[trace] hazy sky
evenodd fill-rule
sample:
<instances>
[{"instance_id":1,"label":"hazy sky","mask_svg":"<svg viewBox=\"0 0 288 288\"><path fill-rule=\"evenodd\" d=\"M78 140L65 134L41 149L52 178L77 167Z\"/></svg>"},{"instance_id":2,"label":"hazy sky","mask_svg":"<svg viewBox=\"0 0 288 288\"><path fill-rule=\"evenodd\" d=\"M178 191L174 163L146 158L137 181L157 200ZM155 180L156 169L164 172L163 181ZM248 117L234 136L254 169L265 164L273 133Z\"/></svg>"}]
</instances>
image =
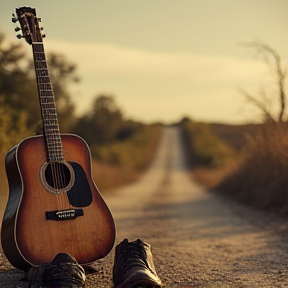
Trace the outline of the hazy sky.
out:
<instances>
[{"instance_id":1,"label":"hazy sky","mask_svg":"<svg viewBox=\"0 0 288 288\"><path fill-rule=\"evenodd\" d=\"M129 119L144 121L177 121L186 115L198 121L217 121L235 123L259 120L259 113L245 102L244 98L238 91L239 87L253 94L257 94L261 86L265 86L268 92L275 90L270 72L253 49L246 48L240 43L260 40L274 47L280 54L284 62L288 64L288 0L145 0L51 0L47 1L25 0L0 0L0 31L4 32L10 41L17 41L13 30L15 26L11 21L11 14L16 7L25 6L36 8L47 36L44 41L45 50L65 54L68 61L77 64L82 83L73 88L73 99L80 113L88 110L93 98L100 93L113 94L118 105ZM26 47L32 57L31 47L20 40Z\"/></svg>"}]
</instances>

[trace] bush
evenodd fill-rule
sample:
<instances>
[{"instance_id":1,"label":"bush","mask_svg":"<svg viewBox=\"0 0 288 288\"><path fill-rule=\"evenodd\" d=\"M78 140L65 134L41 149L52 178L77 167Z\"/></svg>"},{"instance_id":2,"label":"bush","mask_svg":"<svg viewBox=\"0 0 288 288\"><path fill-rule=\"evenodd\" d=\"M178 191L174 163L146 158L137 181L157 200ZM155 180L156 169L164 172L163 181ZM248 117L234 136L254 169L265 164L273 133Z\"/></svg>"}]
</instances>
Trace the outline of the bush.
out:
<instances>
[{"instance_id":1,"label":"bush","mask_svg":"<svg viewBox=\"0 0 288 288\"><path fill-rule=\"evenodd\" d=\"M255 139L250 139L247 144L244 153L243 158L236 169L230 173L222 183L218 185L217 189L232 196L237 199L248 204L261 208L278 210L287 213L288 211L288 129L287 124L274 124L273 126L267 125L263 131L257 135Z\"/></svg>"},{"instance_id":2,"label":"bush","mask_svg":"<svg viewBox=\"0 0 288 288\"><path fill-rule=\"evenodd\" d=\"M213 167L223 165L227 161L234 157L235 157L236 153L234 149L218 137L211 132L208 124L202 123L197 123L193 121L188 119L184 119L180 124L182 128L182 133L186 149L188 155L189 161L192 167L199 166L209 166Z\"/></svg>"},{"instance_id":3,"label":"bush","mask_svg":"<svg viewBox=\"0 0 288 288\"><path fill-rule=\"evenodd\" d=\"M128 138L123 141L115 142L111 144L101 145L94 145L91 147L91 151L94 158L99 161L112 165L121 166L127 169L142 170L147 167L151 160L155 151L156 144L157 144L160 132L160 125L143 125L135 132Z\"/></svg>"}]
</instances>

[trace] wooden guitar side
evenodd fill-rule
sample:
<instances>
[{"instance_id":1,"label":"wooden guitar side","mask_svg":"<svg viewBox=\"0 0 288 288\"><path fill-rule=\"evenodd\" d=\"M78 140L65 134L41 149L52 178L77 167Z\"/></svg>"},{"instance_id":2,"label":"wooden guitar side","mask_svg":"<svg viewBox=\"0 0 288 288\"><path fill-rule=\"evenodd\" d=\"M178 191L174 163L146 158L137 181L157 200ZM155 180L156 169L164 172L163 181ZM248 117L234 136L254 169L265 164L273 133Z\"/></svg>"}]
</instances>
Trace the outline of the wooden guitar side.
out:
<instances>
[{"instance_id":1,"label":"wooden guitar side","mask_svg":"<svg viewBox=\"0 0 288 288\"><path fill-rule=\"evenodd\" d=\"M15 267L21 270L26 270L32 266L37 266L41 263L50 261L58 252L65 252L74 256L80 264L88 264L107 255L113 247L115 239L115 227L113 218L92 179L91 173L90 150L83 139L75 135L65 134L61 136L65 161L79 163L85 172L92 194L92 203L86 207L82 207L84 215L76 218L62 221L46 220L45 211L57 210L60 202L69 203L66 193L58 196L45 188L40 178L41 167L46 161L46 150L43 136L38 136L27 138L9 152L6 157L6 169L9 185L9 197L2 224L1 239L3 250L10 263Z\"/></svg>"}]
</instances>

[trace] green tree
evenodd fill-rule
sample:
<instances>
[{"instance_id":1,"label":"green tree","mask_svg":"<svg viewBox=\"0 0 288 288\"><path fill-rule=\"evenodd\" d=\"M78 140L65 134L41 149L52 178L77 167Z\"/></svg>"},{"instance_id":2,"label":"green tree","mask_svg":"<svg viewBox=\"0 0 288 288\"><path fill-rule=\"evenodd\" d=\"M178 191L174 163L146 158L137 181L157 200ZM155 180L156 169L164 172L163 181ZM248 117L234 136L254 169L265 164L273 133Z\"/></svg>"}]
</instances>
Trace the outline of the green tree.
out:
<instances>
[{"instance_id":1,"label":"green tree","mask_svg":"<svg viewBox=\"0 0 288 288\"><path fill-rule=\"evenodd\" d=\"M33 62L27 58L24 52L22 44L6 43L4 34L0 34L0 105L4 107L9 107L13 113L27 114L26 121L27 129L35 130L35 124L40 123L41 118L37 90L34 67ZM53 87L56 103L61 132L67 132L73 123L74 115L74 107L68 90L70 83L80 81L76 74L76 66L72 64L62 55L52 53L47 56L51 83Z\"/></svg>"},{"instance_id":2,"label":"green tree","mask_svg":"<svg viewBox=\"0 0 288 288\"><path fill-rule=\"evenodd\" d=\"M75 127L74 130L75 133L81 136L87 141L89 145L108 143L111 143L117 139L123 124L123 118L121 110L117 106L115 102L114 97L110 95L100 95L94 99L92 106L90 110L87 114L80 118Z\"/></svg>"},{"instance_id":3,"label":"green tree","mask_svg":"<svg viewBox=\"0 0 288 288\"><path fill-rule=\"evenodd\" d=\"M26 125L27 114L24 112L19 113L6 107L1 106L0 109L0 155L7 152L11 148L15 145L19 143L22 139L29 135Z\"/></svg>"},{"instance_id":4,"label":"green tree","mask_svg":"<svg viewBox=\"0 0 288 288\"><path fill-rule=\"evenodd\" d=\"M23 98L33 92L33 84L23 68L25 61L25 54L20 43L7 45L4 34L0 33L0 132L0 151L4 151L10 148L23 138L28 135L27 123L28 115L28 111L23 111L21 102L25 103Z\"/></svg>"}]
</instances>

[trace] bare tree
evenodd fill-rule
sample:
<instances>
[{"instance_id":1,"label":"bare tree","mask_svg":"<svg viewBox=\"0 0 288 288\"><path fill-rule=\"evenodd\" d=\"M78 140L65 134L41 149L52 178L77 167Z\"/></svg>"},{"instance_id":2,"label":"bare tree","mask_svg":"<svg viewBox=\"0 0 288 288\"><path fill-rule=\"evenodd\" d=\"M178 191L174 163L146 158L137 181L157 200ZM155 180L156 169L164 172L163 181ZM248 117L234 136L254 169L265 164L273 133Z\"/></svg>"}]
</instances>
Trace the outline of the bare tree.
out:
<instances>
[{"instance_id":1,"label":"bare tree","mask_svg":"<svg viewBox=\"0 0 288 288\"><path fill-rule=\"evenodd\" d=\"M267 65L273 74L275 78L277 89L277 94L274 96L273 94L273 100L279 101L279 108L278 112L276 116L273 115L271 108L267 100L268 98L266 94L264 89L260 89L260 95L252 95L244 90L240 88L240 93L244 95L247 100L258 108L262 111L266 120L271 122L278 123L282 123L283 121L287 121L287 115L285 118L285 111L287 102L285 89L287 72L282 62L282 58L276 50L270 46L257 40L257 42L244 43L245 46L251 48L256 49L257 53L261 55L264 61Z\"/></svg>"}]
</instances>

